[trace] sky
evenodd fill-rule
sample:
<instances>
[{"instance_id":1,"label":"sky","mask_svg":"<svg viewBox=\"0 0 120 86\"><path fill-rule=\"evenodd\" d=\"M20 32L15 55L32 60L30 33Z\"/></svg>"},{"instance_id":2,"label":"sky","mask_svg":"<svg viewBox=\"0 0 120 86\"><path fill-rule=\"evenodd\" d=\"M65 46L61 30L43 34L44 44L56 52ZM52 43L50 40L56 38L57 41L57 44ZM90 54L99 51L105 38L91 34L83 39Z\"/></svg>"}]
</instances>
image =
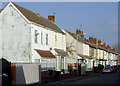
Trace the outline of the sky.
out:
<instances>
[{"instance_id":1,"label":"sky","mask_svg":"<svg viewBox=\"0 0 120 86\"><path fill-rule=\"evenodd\" d=\"M76 28L80 28L85 33L86 33L85 37L87 38L91 36L100 40L104 43L108 44L111 46L113 46L117 44L118 42L118 3L116 2L17 2L15 3L38 14L39 12L40 16L42 16L46 18L48 18L48 15L51 14L56 13L55 16L55 22L58 26L61 29L65 29L69 31L74 33L76 32ZM2 7L3 7L7 4L5 1L3 4L2 2Z\"/></svg>"}]
</instances>

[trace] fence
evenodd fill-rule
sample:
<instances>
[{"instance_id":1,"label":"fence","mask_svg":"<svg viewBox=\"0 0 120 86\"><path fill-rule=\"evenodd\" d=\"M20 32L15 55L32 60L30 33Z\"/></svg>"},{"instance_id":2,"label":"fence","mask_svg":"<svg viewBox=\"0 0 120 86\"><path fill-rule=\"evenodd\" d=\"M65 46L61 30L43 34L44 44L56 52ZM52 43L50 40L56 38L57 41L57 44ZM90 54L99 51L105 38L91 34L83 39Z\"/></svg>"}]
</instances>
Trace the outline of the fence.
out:
<instances>
[{"instance_id":1,"label":"fence","mask_svg":"<svg viewBox=\"0 0 120 86\"><path fill-rule=\"evenodd\" d=\"M11 63L11 72L12 80L12 84L29 84L36 83L41 81L41 69L40 64L36 64L26 63Z\"/></svg>"}]
</instances>

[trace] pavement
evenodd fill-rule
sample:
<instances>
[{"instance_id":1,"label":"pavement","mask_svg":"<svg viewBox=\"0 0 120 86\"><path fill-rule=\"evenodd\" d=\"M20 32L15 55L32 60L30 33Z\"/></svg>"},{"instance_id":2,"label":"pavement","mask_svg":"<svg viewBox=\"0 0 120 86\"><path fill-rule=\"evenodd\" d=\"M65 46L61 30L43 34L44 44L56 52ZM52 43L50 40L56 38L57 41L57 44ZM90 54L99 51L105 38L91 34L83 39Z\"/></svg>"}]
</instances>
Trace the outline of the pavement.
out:
<instances>
[{"instance_id":1,"label":"pavement","mask_svg":"<svg viewBox=\"0 0 120 86\"><path fill-rule=\"evenodd\" d=\"M84 74L86 75L76 77L63 80L53 82L47 83L50 84L59 84L64 83L75 82L75 81L84 79L97 76L101 75L103 73L95 73L91 72L89 73Z\"/></svg>"},{"instance_id":2,"label":"pavement","mask_svg":"<svg viewBox=\"0 0 120 86\"><path fill-rule=\"evenodd\" d=\"M119 71L112 73L102 74L102 73L96 76L90 77L84 79L78 80L76 80L72 82L63 82L60 84L90 84L88 85L93 84L91 85L95 84L100 85L101 84L105 85L104 84L108 85L107 84L113 85L117 85L120 86L120 71Z\"/></svg>"},{"instance_id":3,"label":"pavement","mask_svg":"<svg viewBox=\"0 0 120 86\"><path fill-rule=\"evenodd\" d=\"M90 85L91 83L92 86L95 85L96 86L96 83L98 85L102 85L103 86L105 83L105 86L108 84L110 86L110 85L115 86L117 85L120 86L120 70L114 73L105 74L101 73L97 73L89 72L91 73L86 73L86 75L73 78L66 79L58 81L46 83L47 84L43 83L39 83L31 85L27 85L30 86L44 86L48 85L46 86L51 85L56 85L56 84L64 86L65 84L65 86L68 85L74 84L75 86L75 84L80 85L78 84L85 85Z\"/></svg>"}]
</instances>

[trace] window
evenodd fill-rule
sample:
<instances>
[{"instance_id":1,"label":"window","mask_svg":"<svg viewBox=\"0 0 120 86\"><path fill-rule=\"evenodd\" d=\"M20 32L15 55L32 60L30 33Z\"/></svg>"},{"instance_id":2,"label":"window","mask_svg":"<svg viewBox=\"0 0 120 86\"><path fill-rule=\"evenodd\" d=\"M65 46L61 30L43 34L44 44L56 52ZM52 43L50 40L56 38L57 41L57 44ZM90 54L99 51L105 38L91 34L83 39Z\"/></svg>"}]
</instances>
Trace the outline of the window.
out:
<instances>
[{"instance_id":1,"label":"window","mask_svg":"<svg viewBox=\"0 0 120 86\"><path fill-rule=\"evenodd\" d=\"M38 38L38 33L36 29L35 32L35 43L38 43L37 36Z\"/></svg>"},{"instance_id":2,"label":"window","mask_svg":"<svg viewBox=\"0 0 120 86\"><path fill-rule=\"evenodd\" d=\"M48 34L46 34L46 45L48 45Z\"/></svg>"},{"instance_id":3,"label":"window","mask_svg":"<svg viewBox=\"0 0 120 86\"><path fill-rule=\"evenodd\" d=\"M63 49L64 40L63 39L63 35L62 37L62 47Z\"/></svg>"},{"instance_id":4,"label":"window","mask_svg":"<svg viewBox=\"0 0 120 86\"><path fill-rule=\"evenodd\" d=\"M57 41L57 35L55 35L55 41Z\"/></svg>"},{"instance_id":5,"label":"window","mask_svg":"<svg viewBox=\"0 0 120 86\"><path fill-rule=\"evenodd\" d=\"M35 63L40 63L40 59L35 59Z\"/></svg>"},{"instance_id":6,"label":"window","mask_svg":"<svg viewBox=\"0 0 120 86\"><path fill-rule=\"evenodd\" d=\"M43 32L41 32L41 44L43 44Z\"/></svg>"}]
</instances>

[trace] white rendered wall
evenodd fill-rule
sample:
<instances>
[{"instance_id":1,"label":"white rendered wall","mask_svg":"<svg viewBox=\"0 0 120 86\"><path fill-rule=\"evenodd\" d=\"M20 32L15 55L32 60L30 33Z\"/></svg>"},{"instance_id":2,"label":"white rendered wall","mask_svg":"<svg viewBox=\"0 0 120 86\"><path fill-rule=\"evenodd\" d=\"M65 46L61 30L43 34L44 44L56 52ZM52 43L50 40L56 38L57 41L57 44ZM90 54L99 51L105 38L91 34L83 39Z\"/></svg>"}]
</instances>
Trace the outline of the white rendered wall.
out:
<instances>
[{"instance_id":1,"label":"white rendered wall","mask_svg":"<svg viewBox=\"0 0 120 86\"><path fill-rule=\"evenodd\" d=\"M0 15L0 58L2 58L2 21L1 12Z\"/></svg>"},{"instance_id":2,"label":"white rendered wall","mask_svg":"<svg viewBox=\"0 0 120 86\"><path fill-rule=\"evenodd\" d=\"M89 45L85 44L83 44L83 55L89 56Z\"/></svg>"},{"instance_id":3,"label":"white rendered wall","mask_svg":"<svg viewBox=\"0 0 120 86\"><path fill-rule=\"evenodd\" d=\"M47 28L42 27L32 24L31 25L31 35L32 41L31 39L32 47L32 61L33 63L35 59L40 59L41 58L39 54L37 53L35 49L42 50L50 51L50 48L52 47L52 43L51 39L52 41L51 35L51 31L46 29ZM35 43L35 30L39 31L38 32L38 38L37 36L38 43ZM46 45L46 34L48 34L48 45ZM43 39L42 37L43 41L43 44L41 44L41 31L43 35Z\"/></svg>"},{"instance_id":4,"label":"white rendered wall","mask_svg":"<svg viewBox=\"0 0 120 86\"><path fill-rule=\"evenodd\" d=\"M3 55L2 56L9 61L14 62L30 62L31 54L30 56L31 48L30 29L30 25L23 19L22 15L19 14L18 10L17 10L11 6L7 6L2 12L1 14L2 16L2 30L3 28L2 34L3 32L2 37L3 37L2 42L3 42L2 45L3 48L2 49L3 53L2 51Z\"/></svg>"}]
</instances>

